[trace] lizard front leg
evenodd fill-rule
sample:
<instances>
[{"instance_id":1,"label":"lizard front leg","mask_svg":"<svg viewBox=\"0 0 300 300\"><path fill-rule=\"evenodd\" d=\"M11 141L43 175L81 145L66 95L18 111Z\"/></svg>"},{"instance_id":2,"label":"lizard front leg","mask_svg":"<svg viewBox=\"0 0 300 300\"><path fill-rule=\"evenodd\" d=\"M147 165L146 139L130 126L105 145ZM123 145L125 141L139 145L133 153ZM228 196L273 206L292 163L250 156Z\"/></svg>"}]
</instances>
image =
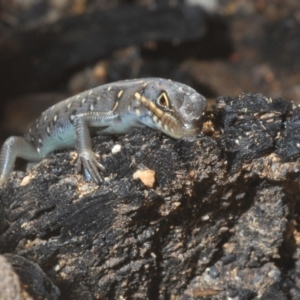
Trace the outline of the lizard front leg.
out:
<instances>
[{"instance_id":1,"label":"lizard front leg","mask_svg":"<svg viewBox=\"0 0 300 300\"><path fill-rule=\"evenodd\" d=\"M97 159L98 155L97 155L92 151L92 147L90 134L89 127L106 127L110 126L113 121L117 118L117 115L110 112L105 113L101 112L87 112L89 113L78 114L74 119L74 123L76 139L76 149L78 154L77 165L77 171L81 173L82 167L87 171L90 176L95 183L99 184L104 181L103 177L99 170L103 172L105 169L103 165L99 163Z\"/></svg>"}]
</instances>

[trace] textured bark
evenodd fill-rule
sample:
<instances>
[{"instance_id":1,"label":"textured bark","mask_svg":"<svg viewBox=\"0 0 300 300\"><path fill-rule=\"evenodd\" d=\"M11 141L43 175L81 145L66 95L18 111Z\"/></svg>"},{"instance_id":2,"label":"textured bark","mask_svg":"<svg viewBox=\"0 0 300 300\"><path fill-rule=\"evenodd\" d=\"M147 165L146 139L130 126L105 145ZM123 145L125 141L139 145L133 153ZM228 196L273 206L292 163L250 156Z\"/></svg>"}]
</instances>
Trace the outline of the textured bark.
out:
<instances>
[{"instance_id":1,"label":"textured bark","mask_svg":"<svg viewBox=\"0 0 300 300\"><path fill-rule=\"evenodd\" d=\"M94 150L101 155L107 181L101 186L86 182L75 171L75 153L67 151L51 154L28 173L14 172L1 192L0 245L1 252L20 259L9 259L22 281L38 273L40 279L39 290L32 286L29 292L34 298L41 295L42 283L46 292L45 299L175 299L189 299L206 296L210 299L299 299L300 246L299 241L299 198L300 138L298 133L300 110L284 99L270 99L258 94L250 94L229 98L219 98L215 107L210 115L218 128L222 129L218 137L213 138L200 135L189 139L175 140L150 129L140 129L119 137L95 137ZM138 170L147 168L155 171L156 180L153 188L148 188L131 176ZM27 275L20 273L16 265L23 265ZM121 146L119 152L113 146L117 143Z\"/></svg>"}]
</instances>

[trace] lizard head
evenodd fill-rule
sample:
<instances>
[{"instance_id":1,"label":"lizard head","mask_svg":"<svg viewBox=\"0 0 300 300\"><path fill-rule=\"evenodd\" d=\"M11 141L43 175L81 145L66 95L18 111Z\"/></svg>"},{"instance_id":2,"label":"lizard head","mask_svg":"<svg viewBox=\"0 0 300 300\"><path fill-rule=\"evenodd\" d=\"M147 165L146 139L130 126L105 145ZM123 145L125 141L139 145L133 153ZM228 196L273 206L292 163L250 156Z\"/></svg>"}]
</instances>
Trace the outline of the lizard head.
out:
<instances>
[{"instance_id":1,"label":"lizard head","mask_svg":"<svg viewBox=\"0 0 300 300\"><path fill-rule=\"evenodd\" d=\"M202 116L206 108L206 99L189 86L176 82L164 79L149 79L149 81L145 81L143 89L135 93L135 97L139 102L139 121L149 127L159 130L172 137L177 139L182 137L195 135L201 131Z\"/></svg>"}]
</instances>

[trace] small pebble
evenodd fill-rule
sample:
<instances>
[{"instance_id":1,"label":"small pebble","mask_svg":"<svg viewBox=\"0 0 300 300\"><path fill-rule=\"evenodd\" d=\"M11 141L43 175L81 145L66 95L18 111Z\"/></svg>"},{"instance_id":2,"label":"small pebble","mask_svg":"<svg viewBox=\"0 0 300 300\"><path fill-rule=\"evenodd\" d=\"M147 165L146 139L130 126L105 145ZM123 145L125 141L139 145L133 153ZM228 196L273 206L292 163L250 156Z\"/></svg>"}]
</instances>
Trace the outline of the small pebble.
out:
<instances>
[{"instance_id":1,"label":"small pebble","mask_svg":"<svg viewBox=\"0 0 300 300\"><path fill-rule=\"evenodd\" d=\"M114 154L115 154L121 151L121 145L118 144L114 145L114 146L111 151L113 155Z\"/></svg>"}]
</instances>

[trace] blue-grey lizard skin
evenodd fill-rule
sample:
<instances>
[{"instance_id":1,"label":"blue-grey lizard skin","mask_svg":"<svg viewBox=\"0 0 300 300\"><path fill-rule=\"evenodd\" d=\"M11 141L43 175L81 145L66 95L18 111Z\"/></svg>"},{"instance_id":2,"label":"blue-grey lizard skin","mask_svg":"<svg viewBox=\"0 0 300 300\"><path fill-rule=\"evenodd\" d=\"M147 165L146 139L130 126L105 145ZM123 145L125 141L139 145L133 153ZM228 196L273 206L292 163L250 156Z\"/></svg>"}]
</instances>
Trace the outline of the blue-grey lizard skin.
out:
<instances>
[{"instance_id":1,"label":"blue-grey lizard skin","mask_svg":"<svg viewBox=\"0 0 300 300\"><path fill-rule=\"evenodd\" d=\"M160 78L147 78L121 81L97 87L69 98L53 106L44 112L35 122L24 137L12 136L5 141L0 154L0 186L3 184L13 169L17 156L30 162L38 162L53 150L75 147L78 154L77 167L79 172L83 169L88 173L93 181L98 184L104 180L100 172L105 168L97 161L97 156L92 150L89 128L96 127L99 134L116 134L127 133L130 128L145 126L161 131L176 139L197 134L201 129L201 120L206 107L206 99L190 87L180 83Z\"/></svg>"}]
</instances>

